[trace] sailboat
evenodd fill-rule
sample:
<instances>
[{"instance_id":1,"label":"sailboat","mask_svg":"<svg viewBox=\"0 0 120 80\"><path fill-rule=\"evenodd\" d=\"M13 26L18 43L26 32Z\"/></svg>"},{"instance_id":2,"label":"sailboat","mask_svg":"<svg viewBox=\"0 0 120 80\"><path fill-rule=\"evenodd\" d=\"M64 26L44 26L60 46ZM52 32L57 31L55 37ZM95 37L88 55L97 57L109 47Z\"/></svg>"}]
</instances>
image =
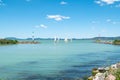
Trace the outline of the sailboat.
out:
<instances>
[{"instance_id":1,"label":"sailboat","mask_svg":"<svg viewBox=\"0 0 120 80\"><path fill-rule=\"evenodd\" d=\"M63 40L66 42L68 42L68 39L66 38Z\"/></svg>"},{"instance_id":2,"label":"sailboat","mask_svg":"<svg viewBox=\"0 0 120 80\"><path fill-rule=\"evenodd\" d=\"M34 43L35 38L34 40L34 32L32 32L32 40Z\"/></svg>"},{"instance_id":3,"label":"sailboat","mask_svg":"<svg viewBox=\"0 0 120 80\"><path fill-rule=\"evenodd\" d=\"M57 42L57 37L55 37L54 40L54 42Z\"/></svg>"}]
</instances>

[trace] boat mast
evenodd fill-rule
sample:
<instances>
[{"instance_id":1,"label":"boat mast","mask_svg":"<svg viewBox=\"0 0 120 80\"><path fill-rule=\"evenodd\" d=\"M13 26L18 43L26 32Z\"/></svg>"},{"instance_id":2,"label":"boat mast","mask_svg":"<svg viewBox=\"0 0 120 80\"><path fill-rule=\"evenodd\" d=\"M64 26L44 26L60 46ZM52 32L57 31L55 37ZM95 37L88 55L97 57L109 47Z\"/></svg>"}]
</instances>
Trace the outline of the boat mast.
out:
<instances>
[{"instance_id":1,"label":"boat mast","mask_svg":"<svg viewBox=\"0 0 120 80\"><path fill-rule=\"evenodd\" d=\"M34 32L32 32L32 40L34 43Z\"/></svg>"}]
</instances>

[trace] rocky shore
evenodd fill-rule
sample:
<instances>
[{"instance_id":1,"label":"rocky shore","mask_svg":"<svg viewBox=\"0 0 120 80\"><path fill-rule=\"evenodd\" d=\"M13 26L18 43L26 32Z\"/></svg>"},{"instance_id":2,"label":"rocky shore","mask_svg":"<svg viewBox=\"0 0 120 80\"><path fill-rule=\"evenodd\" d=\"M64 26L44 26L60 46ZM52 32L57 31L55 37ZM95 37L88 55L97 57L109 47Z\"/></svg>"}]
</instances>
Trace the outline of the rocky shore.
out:
<instances>
[{"instance_id":1,"label":"rocky shore","mask_svg":"<svg viewBox=\"0 0 120 80\"><path fill-rule=\"evenodd\" d=\"M94 42L98 43L107 44L117 45L120 45L120 40L97 40Z\"/></svg>"},{"instance_id":2,"label":"rocky shore","mask_svg":"<svg viewBox=\"0 0 120 80\"><path fill-rule=\"evenodd\" d=\"M95 43L107 44L113 44L113 41L109 41L103 40L96 40Z\"/></svg>"},{"instance_id":3,"label":"rocky shore","mask_svg":"<svg viewBox=\"0 0 120 80\"><path fill-rule=\"evenodd\" d=\"M92 71L92 76L89 77L88 80L120 80L120 63L115 63L117 64L114 64L110 66L106 67L94 68Z\"/></svg>"}]
</instances>

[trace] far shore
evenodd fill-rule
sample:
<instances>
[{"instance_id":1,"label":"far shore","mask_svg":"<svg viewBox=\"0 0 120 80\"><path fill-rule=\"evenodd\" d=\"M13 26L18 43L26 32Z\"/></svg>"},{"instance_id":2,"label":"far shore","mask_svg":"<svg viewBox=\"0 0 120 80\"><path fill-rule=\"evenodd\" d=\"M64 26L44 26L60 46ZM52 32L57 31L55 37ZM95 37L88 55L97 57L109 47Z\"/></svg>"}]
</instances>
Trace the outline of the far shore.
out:
<instances>
[{"instance_id":1,"label":"far shore","mask_svg":"<svg viewBox=\"0 0 120 80\"><path fill-rule=\"evenodd\" d=\"M106 44L119 45L120 45L120 40L96 40L95 42L97 43Z\"/></svg>"},{"instance_id":2,"label":"far shore","mask_svg":"<svg viewBox=\"0 0 120 80\"><path fill-rule=\"evenodd\" d=\"M15 44L39 44L41 42L36 41L32 40L34 41L24 41L12 40L4 39L0 39L0 45L4 45Z\"/></svg>"}]
</instances>

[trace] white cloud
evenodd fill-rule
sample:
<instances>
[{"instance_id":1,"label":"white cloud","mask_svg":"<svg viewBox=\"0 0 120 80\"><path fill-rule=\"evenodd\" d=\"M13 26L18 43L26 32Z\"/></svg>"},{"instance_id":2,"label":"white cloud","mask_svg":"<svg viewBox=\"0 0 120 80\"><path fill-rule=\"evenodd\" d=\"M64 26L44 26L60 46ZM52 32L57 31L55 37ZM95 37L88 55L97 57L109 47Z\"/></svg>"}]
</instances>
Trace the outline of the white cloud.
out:
<instances>
[{"instance_id":1,"label":"white cloud","mask_svg":"<svg viewBox=\"0 0 120 80\"><path fill-rule=\"evenodd\" d=\"M62 5L66 5L68 3L63 1L59 3Z\"/></svg>"},{"instance_id":2,"label":"white cloud","mask_svg":"<svg viewBox=\"0 0 120 80\"><path fill-rule=\"evenodd\" d=\"M71 18L67 16L57 15L47 15L48 20L49 19L53 19L57 21L60 21L64 19L69 19Z\"/></svg>"},{"instance_id":3,"label":"white cloud","mask_svg":"<svg viewBox=\"0 0 120 80\"><path fill-rule=\"evenodd\" d=\"M105 21L111 24L120 24L120 22L118 21L114 21L110 19L108 19Z\"/></svg>"},{"instance_id":4,"label":"white cloud","mask_svg":"<svg viewBox=\"0 0 120 80\"><path fill-rule=\"evenodd\" d=\"M105 21L110 22L111 22L111 19L108 19Z\"/></svg>"},{"instance_id":5,"label":"white cloud","mask_svg":"<svg viewBox=\"0 0 120 80\"><path fill-rule=\"evenodd\" d=\"M42 28L46 28L48 27L43 24L41 24L40 27Z\"/></svg>"},{"instance_id":6,"label":"white cloud","mask_svg":"<svg viewBox=\"0 0 120 80\"><path fill-rule=\"evenodd\" d=\"M1 0L0 1L0 6L5 6L5 3Z\"/></svg>"},{"instance_id":7,"label":"white cloud","mask_svg":"<svg viewBox=\"0 0 120 80\"><path fill-rule=\"evenodd\" d=\"M95 3L99 4L101 6L105 5L100 1L95 1Z\"/></svg>"},{"instance_id":8,"label":"white cloud","mask_svg":"<svg viewBox=\"0 0 120 80\"><path fill-rule=\"evenodd\" d=\"M112 24L119 24L120 22L114 21L113 20Z\"/></svg>"},{"instance_id":9,"label":"white cloud","mask_svg":"<svg viewBox=\"0 0 120 80\"><path fill-rule=\"evenodd\" d=\"M98 21L93 21L90 23L94 24L101 23Z\"/></svg>"},{"instance_id":10,"label":"white cloud","mask_svg":"<svg viewBox=\"0 0 120 80\"><path fill-rule=\"evenodd\" d=\"M118 7L119 9L120 5L120 4L119 4L114 7Z\"/></svg>"},{"instance_id":11,"label":"white cloud","mask_svg":"<svg viewBox=\"0 0 120 80\"><path fill-rule=\"evenodd\" d=\"M43 24L41 24L36 26L34 27L37 28L42 28L46 29L48 27Z\"/></svg>"},{"instance_id":12,"label":"white cloud","mask_svg":"<svg viewBox=\"0 0 120 80\"><path fill-rule=\"evenodd\" d=\"M30 2L32 0L27 0L25 1Z\"/></svg>"},{"instance_id":13,"label":"white cloud","mask_svg":"<svg viewBox=\"0 0 120 80\"><path fill-rule=\"evenodd\" d=\"M107 4L114 4L116 2L120 1L120 0L100 0L103 2Z\"/></svg>"},{"instance_id":14,"label":"white cloud","mask_svg":"<svg viewBox=\"0 0 120 80\"><path fill-rule=\"evenodd\" d=\"M113 4L117 2L120 2L120 0L97 0L94 2L100 5L105 5L105 4L109 5Z\"/></svg>"}]
</instances>

